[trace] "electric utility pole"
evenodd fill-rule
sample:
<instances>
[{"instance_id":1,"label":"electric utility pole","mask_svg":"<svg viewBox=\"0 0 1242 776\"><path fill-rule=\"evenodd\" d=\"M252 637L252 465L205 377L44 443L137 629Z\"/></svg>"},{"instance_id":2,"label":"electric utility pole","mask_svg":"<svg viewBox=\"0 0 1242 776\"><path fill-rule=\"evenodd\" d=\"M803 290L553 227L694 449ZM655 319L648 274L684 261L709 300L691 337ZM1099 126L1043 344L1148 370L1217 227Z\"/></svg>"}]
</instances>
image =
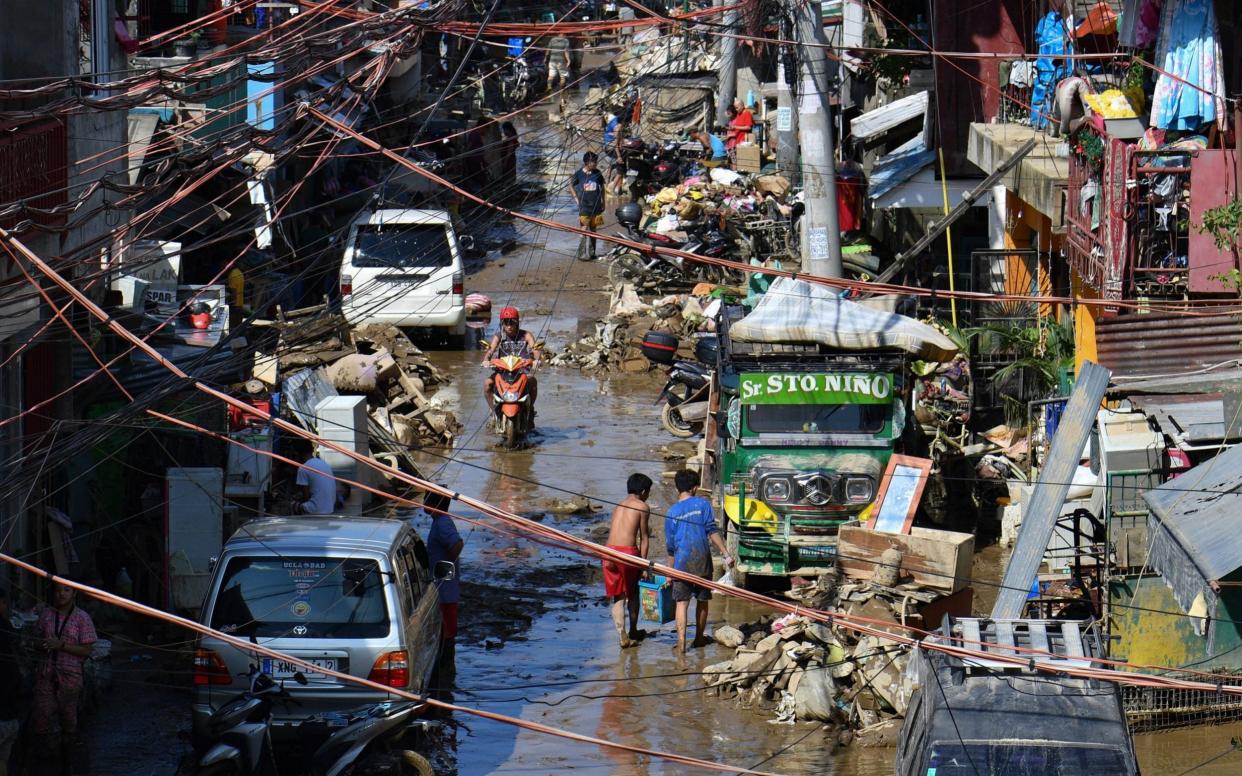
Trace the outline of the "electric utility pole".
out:
<instances>
[{"instance_id":1,"label":"electric utility pole","mask_svg":"<svg viewBox=\"0 0 1242 776\"><path fill-rule=\"evenodd\" d=\"M833 133L829 96L832 85L828 69L827 40L823 27L821 4L816 0L795 7L797 35L801 56L801 76L798 106L802 161L802 180L806 209L802 221L803 246L801 267L811 274L826 277L840 277L843 273L837 206Z\"/></svg>"},{"instance_id":2,"label":"electric utility pole","mask_svg":"<svg viewBox=\"0 0 1242 776\"><path fill-rule=\"evenodd\" d=\"M737 32L738 12L735 3L730 0L715 0L714 5L720 6L729 1L732 7L725 11L723 18L725 33L720 39L720 66L718 72L718 94L716 108L716 126L724 126L728 124L727 108L732 104L736 95L737 57L737 40L735 36Z\"/></svg>"},{"instance_id":3,"label":"electric utility pole","mask_svg":"<svg viewBox=\"0 0 1242 776\"><path fill-rule=\"evenodd\" d=\"M787 46L782 46L777 62L777 112L775 125L776 135L776 158L778 171L789 179L791 183L796 182L796 174L799 168L797 114L793 100L792 82L797 76L797 55Z\"/></svg>"}]
</instances>

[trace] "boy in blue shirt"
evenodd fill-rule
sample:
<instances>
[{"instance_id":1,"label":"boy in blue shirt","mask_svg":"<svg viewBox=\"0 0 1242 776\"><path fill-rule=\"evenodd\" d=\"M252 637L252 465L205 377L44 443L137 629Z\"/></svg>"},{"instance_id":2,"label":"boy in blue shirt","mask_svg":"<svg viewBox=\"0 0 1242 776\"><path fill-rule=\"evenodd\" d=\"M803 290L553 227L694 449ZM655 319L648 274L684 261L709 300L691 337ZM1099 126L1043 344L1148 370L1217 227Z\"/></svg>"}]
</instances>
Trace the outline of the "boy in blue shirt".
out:
<instances>
[{"instance_id":1,"label":"boy in blue shirt","mask_svg":"<svg viewBox=\"0 0 1242 776\"><path fill-rule=\"evenodd\" d=\"M669 566L708 580L712 574L711 545L715 546L725 558L726 565L732 567L733 559L729 557L714 516L710 501L695 494L701 479L697 473L689 470L679 470L673 478L679 495L679 501L668 510L665 520L665 535ZM690 598L695 598L696 635L691 647L701 647L709 643L705 634L711 589L673 579L671 591L676 607L675 617L677 634L676 652L684 653L686 649L687 618Z\"/></svg>"}]
</instances>

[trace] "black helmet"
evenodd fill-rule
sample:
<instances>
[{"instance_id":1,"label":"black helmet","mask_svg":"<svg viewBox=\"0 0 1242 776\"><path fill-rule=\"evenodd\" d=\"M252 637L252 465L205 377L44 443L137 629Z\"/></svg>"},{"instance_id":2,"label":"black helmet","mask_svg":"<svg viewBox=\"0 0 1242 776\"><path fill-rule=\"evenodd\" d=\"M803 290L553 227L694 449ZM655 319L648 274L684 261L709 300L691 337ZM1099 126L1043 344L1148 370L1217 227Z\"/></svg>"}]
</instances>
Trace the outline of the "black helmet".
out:
<instances>
[{"instance_id":1,"label":"black helmet","mask_svg":"<svg viewBox=\"0 0 1242 776\"><path fill-rule=\"evenodd\" d=\"M615 213L618 222L625 226L632 228L637 228L642 217L642 208L637 202L629 202L618 207Z\"/></svg>"}]
</instances>

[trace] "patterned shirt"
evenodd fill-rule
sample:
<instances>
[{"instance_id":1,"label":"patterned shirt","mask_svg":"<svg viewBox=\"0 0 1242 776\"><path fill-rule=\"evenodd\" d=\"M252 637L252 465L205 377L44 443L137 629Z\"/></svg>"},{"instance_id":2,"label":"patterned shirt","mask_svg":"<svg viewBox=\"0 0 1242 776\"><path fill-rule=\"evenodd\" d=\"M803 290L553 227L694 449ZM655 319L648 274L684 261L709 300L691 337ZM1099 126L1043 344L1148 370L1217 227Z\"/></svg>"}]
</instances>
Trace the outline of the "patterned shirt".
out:
<instances>
[{"instance_id":1,"label":"patterned shirt","mask_svg":"<svg viewBox=\"0 0 1242 776\"><path fill-rule=\"evenodd\" d=\"M61 640L68 645L91 645L98 639L95 628L89 615L76 605L67 615L63 615L53 607L45 608L39 618L37 627L40 637L47 639L53 638ZM57 650L48 654L39 666L39 674L46 677L55 674L63 687L73 687L82 685L82 670L86 658L71 654L63 650Z\"/></svg>"}]
</instances>

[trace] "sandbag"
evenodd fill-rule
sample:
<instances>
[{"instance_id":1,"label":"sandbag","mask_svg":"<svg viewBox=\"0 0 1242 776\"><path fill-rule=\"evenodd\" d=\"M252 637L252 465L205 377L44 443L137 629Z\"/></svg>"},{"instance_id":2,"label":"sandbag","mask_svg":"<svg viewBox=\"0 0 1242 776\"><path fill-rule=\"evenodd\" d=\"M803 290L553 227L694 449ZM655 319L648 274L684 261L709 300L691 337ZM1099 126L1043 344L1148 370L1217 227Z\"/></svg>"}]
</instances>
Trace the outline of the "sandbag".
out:
<instances>
[{"instance_id":1,"label":"sandbag","mask_svg":"<svg viewBox=\"0 0 1242 776\"><path fill-rule=\"evenodd\" d=\"M797 720L815 720L831 722L834 708L835 686L829 671L824 667L810 666L803 673L794 693L795 713Z\"/></svg>"}]
</instances>

